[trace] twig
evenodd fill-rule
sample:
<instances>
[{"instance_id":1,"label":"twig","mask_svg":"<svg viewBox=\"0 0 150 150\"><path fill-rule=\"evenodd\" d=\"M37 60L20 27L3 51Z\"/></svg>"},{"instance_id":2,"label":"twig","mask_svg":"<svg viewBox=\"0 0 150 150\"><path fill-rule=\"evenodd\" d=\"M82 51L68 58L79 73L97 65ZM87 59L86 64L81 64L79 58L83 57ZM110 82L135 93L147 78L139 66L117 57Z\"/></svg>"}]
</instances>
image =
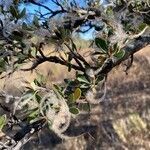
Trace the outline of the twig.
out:
<instances>
[{"instance_id":1,"label":"twig","mask_svg":"<svg viewBox=\"0 0 150 150\"><path fill-rule=\"evenodd\" d=\"M146 26L140 33L133 35L129 36L129 39L134 39L139 37L144 34L144 32L150 27Z\"/></svg>"},{"instance_id":2,"label":"twig","mask_svg":"<svg viewBox=\"0 0 150 150\"><path fill-rule=\"evenodd\" d=\"M42 4L37 2L34 0L29 0L28 2L32 3L33 4L44 8L52 13L53 13L53 10L52 10L48 7Z\"/></svg>"},{"instance_id":3,"label":"twig","mask_svg":"<svg viewBox=\"0 0 150 150\"><path fill-rule=\"evenodd\" d=\"M65 13L69 12L66 10L57 10L53 12L49 18L50 19L57 15L58 14Z\"/></svg>"},{"instance_id":4,"label":"twig","mask_svg":"<svg viewBox=\"0 0 150 150\"><path fill-rule=\"evenodd\" d=\"M86 67L90 67L90 64L76 51L78 50L74 51L72 50L70 46L66 43L64 43L73 55L81 61L83 62ZM74 44L72 40L71 39L72 43L73 44Z\"/></svg>"},{"instance_id":5,"label":"twig","mask_svg":"<svg viewBox=\"0 0 150 150\"><path fill-rule=\"evenodd\" d=\"M10 149L8 148L10 147L5 144L1 142L0 143L1 146L0 147L2 149L7 149L5 150Z\"/></svg>"},{"instance_id":6,"label":"twig","mask_svg":"<svg viewBox=\"0 0 150 150\"><path fill-rule=\"evenodd\" d=\"M29 124L25 126L14 135L14 138L13 136L14 141L19 141L24 138L27 134L31 132L31 134L32 134L38 131L45 126L46 120L43 118L39 120L35 122L34 122L31 124Z\"/></svg>"},{"instance_id":7,"label":"twig","mask_svg":"<svg viewBox=\"0 0 150 150\"><path fill-rule=\"evenodd\" d=\"M56 63L66 66L70 65L69 64L69 62L65 62L56 56L52 56L48 57L45 58L41 57L38 56L34 62L33 63L31 67L30 68L22 69L20 70L25 71L31 71L41 64L47 61L48 62L52 62L58 64ZM71 63L72 68L76 70L83 71L84 73L84 68L82 68L79 66L72 64Z\"/></svg>"},{"instance_id":8,"label":"twig","mask_svg":"<svg viewBox=\"0 0 150 150\"><path fill-rule=\"evenodd\" d=\"M130 61L129 64L126 65L125 73L128 74L128 71L131 67L133 63L133 53L130 57Z\"/></svg>"},{"instance_id":9,"label":"twig","mask_svg":"<svg viewBox=\"0 0 150 150\"><path fill-rule=\"evenodd\" d=\"M124 57L114 62L113 61L110 57L109 60L110 61L106 60L110 63L105 63L104 64L102 67L95 69L95 75L103 74L107 74L109 72L116 66L123 62L123 61L127 59L132 55L143 48L144 47L150 44L150 36L143 36L135 39L130 43L128 43L128 45L123 47L124 51L125 51L125 55L123 56Z\"/></svg>"},{"instance_id":10,"label":"twig","mask_svg":"<svg viewBox=\"0 0 150 150\"><path fill-rule=\"evenodd\" d=\"M52 2L59 6L62 10L64 10L63 6L57 1L59 0L54 0L56 1L52 0Z\"/></svg>"}]
</instances>

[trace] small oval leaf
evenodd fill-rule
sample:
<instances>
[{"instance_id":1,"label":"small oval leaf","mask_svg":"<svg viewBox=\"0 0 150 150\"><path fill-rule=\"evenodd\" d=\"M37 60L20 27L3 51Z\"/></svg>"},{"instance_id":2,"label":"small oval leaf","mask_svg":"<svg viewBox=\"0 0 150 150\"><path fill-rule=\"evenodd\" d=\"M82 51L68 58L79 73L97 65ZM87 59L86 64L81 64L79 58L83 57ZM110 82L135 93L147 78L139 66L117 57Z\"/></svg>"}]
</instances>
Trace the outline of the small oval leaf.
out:
<instances>
[{"instance_id":1,"label":"small oval leaf","mask_svg":"<svg viewBox=\"0 0 150 150\"><path fill-rule=\"evenodd\" d=\"M26 8L24 8L19 15L19 18L23 18L26 14Z\"/></svg>"},{"instance_id":2,"label":"small oval leaf","mask_svg":"<svg viewBox=\"0 0 150 150\"><path fill-rule=\"evenodd\" d=\"M141 23L138 28L139 30L140 31L141 31L148 25L145 23Z\"/></svg>"},{"instance_id":3,"label":"small oval leaf","mask_svg":"<svg viewBox=\"0 0 150 150\"><path fill-rule=\"evenodd\" d=\"M79 99L81 96L81 89L79 88L77 88L74 93L74 97L75 101Z\"/></svg>"},{"instance_id":4,"label":"small oval leaf","mask_svg":"<svg viewBox=\"0 0 150 150\"><path fill-rule=\"evenodd\" d=\"M91 109L91 107L89 103L82 103L79 105L79 109L82 111L84 111L89 112Z\"/></svg>"},{"instance_id":5,"label":"small oval leaf","mask_svg":"<svg viewBox=\"0 0 150 150\"><path fill-rule=\"evenodd\" d=\"M34 16L33 20L33 24L37 27L39 27L39 20L37 16Z\"/></svg>"},{"instance_id":6,"label":"small oval leaf","mask_svg":"<svg viewBox=\"0 0 150 150\"><path fill-rule=\"evenodd\" d=\"M68 103L70 104L75 102L74 93L73 93L69 95L68 98Z\"/></svg>"},{"instance_id":7,"label":"small oval leaf","mask_svg":"<svg viewBox=\"0 0 150 150\"><path fill-rule=\"evenodd\" d=\"M102 48L101 49L105 54L108 50L108 44L107 43L104 39L100 38L95 38L95 43L98 48Z\"/></svg>"},{"instance_id":8,"label":"small oval leaf","mask_svg":"<svg viewBox=\"0 0 150 150\"><path fill-rule=\"evenodd\" d=\"M13 6L10 6L10 13L11 13L13 17L18 18L18 13L17 9Z\"/></svg>"},{"instance_id":9,"label":"small oval leaf","mask_svg":"<svg viewBox=\"0 0 150 150\"><path fill-rule=\"evenodd\" d=\"M72 114L76 115L79 114L79 109L75 107L71 107L69 110Z\"/></svg>"},{"instance_id":10,"label":"small oval leaf","mask_svg":"<svg viewBox=\"0 0 150 150\"><path fill-rule=\"evenodd\" d=\"M121 49L120 51L114 54L114 56L118 59L120 59L124 57L125 53L125 51Z\"/></svg>"},{"instance_id":11,"label":"small oval leaf","mask_svg":"<svg viewBox=\"0 0 150 150\"><path fill-rule=\"evenodd\" d=\"M6 115L2 115L4 116L0 116L0 131L1 131L6 123Z\"/></svg>"},{"instance_id":12,"label":"small oval leaf","mask_svg":"<svg viewBox=\"0 0 150 150\"><path fill-rule=\"evenodd\" d=\"M90 84L90 83L86 78L84 75L78 74L77 79L80 83L81 82L85 83Z\"/></svg>"},{"instance_id":13,"label":"small oval leaf","mask_svg":"<svg viewBox=\"0 0 150 150\"><path fill-rule=\"evenodd\" d=\"M33 48L31 50L31 55L35 58L37 54L37 49Z\"/></svg>"}]
</instances>

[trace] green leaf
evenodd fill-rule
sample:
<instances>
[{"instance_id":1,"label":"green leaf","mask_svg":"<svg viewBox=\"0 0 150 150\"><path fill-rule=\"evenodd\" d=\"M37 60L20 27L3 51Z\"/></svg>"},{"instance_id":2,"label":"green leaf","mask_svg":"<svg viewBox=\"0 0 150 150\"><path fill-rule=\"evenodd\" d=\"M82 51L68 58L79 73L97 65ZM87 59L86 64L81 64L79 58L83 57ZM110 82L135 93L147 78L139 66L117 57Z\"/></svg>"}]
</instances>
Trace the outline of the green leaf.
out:
<instances>
[{"instance_id":1,"label":"green leaf","mask_svg":"<svg viewBox=\"0 0 150 150\"><path fill-rule=\"evenodd\" d=\"M33 24L37 27L39 27L39 20L37 16L34 16L33 20Z\"/></svg>"},{"instance_id":2,"label":"green leaf","mask_svg":"<svg viewBox=\"0 0 150 150\"><path fill-rule=\"evenodd\" d=\"M108 36L109 38L112 34L113 35L114 32L113 29L109 29L108 32Z\"/></svg>"},{"instance_id":3,"label":"green leaf","mask_svg":"<svg viewBox=\"0 0 150 150\"><path fill-rule=\"evenodd\" d=\"M4 59L2 58L0 58L0 74L6 70L6 64Z\"/></svg>"},{"instance_id":4,"label":"green leaf","mask_svg":"<svg viewBox=\"0 0 150 150\"><path fill-rule=\"evenodd\" d=\"M86 79L87 78L83 75L79 74L77 75L77 79L80 83L81 82L89 84L91 83Z\"/></svg>"},{"instance_id":5,"label":"green leaf","mask_svg":"<svg viewBox=\"0 0 150 150\"><path fill-rule=\"evenodd\" d=\"M75 92L74 93L74 97L75 101L78 100L81 96L81 89L80 88L76 88Z\"/></svg>"},{"instance_id":6,"label":"green leaf","mask_svg":"<svg viewBox=\"0 0 150 150\"><path fill-rule=\"evenodd\" d=\"M58 91L62 90L61 89L58 85L54 84L53 83L54 88Z\"/></svg>"},{"instance_id":7,"label":"green leaf","mask_svg":"<svg viewBox=\"0 0 150 150\"><path fill-rule=\"evenodd\" d=\"M28 117L33 118L38 114L38 109L36 108L34 108L28 116Z\"/></svg>"},{"instance_id":8,"label":"green leaf","mask_svg":"<svg viewBox=\"0 0 150 150\"><path fill-rule=\"evenodd\" d=\"M68 72L70 72L72 68L72 66L70 62L68 65Z\"/></svg>"},{"instance_id":9,"label":"green leaf","mask_svg":"<svg viewBox=\"0 0 150 150\"><path fill-rule=\"evenodd\" d=\"M21 53L19 53L18 52L17 57L20 61L26 59L27 56Z\"/></svg>"},{"instance_id":10,"label":"green leaf","mask_svg":"<svg viewBox=\"0 0 150 150\"><path fill-rule=\"evenodd\" d=\"M64 79L64 81L67 85L68 84L72 81L69 79Z\"/></svg>"},{"instance_id":11,"label":"green leaf","mask_svg":"<svg viewBox=\"0 0 150 150\"><path fill-rule=\"evenodd\" d=\"M28 116L28 120L31 121L35 119L36 117L37 119L37 117L39 113L39 112L38 108L35 108L35 110L34 108Z\"/></svg>"},{"instance_id":12,"label":"green leaf","mask_svg":"<svg viewBox=\"0 0 150 150\"><path fill-rule=\"evenodd\" d=\"M86 89L90 87L90 85L88 84L81 84L80 87L82 89Z\"/></svg>"},{"instance_id":13,"label":"green leaf","mask_svg":"<svg viewBox=\"0 0 150 150\"><path fill-rule=\"evenodd\" d=\"M10 6L10 12L12 15L14 17L18 19L18 11L14 6Z\"/></svg>"},{"instance_id":14,"label":"green leaf","mask_svg":"<svg viewBox=\"0 0 150 150\"><path fill-rule=\"evenodd\" d=\"M125 53L125 51L121 49L120 51L114 54L114 56L118 59L120 59L124 57Z\"/></svg>"},{"instance_id":15,"label":"green leaf","mask_svg":"<svg viewBox=\"0 0 150 150\"><path fill-rule=\"evenodd\" d=\"M25 22L23 22L22 27L22 29L30 31L34 31L34 28L32 26L28 26Z\"/></svg>"},{"instance_id":16,"label":"green leaf","mask_svg":"<svg viewBox=\"0 0 150 150\"><path fill-rule=\"evenodd\" d=\"M23 22L22 26L23 27L21 28L26 30L28 27L26 23L24 22Z\"/></svg>"},{"instance_id":17,"label":"green leaf","mask_svg":"<svg viewBox=\"0 0 150 150\"><path fill-rule=\"evenodd\" d=\"M36 79L33 80L35 81L33 81L35 85L40 86L43 84Z\"/></svg>"},{"instance_id":18,"label":"green leaf","mask_svg":"<svg viewBox=\"0 0 150 150\"><path fill-rule=\"evenodd\" d=\"M31 120L29 120L30 125L31 124L40 120L42 119L38 117L37 119L37 117Z\"/></svg>"},{"instance_id":19,"label":"green leaf","mask_svg":"<svg viewBox=\"0 0 150 150\"><path fill-rule=\"evenodd\" d=\"M0 132L6 124L6 115L2 115L4 116L0 116Z\"/></svg>"},{"instance_id":20,"label":"green leaf","mask_svg":"<svg viewBox=\"0 0 150 150\"><path fill-rule=\"evenodd\" d=\"M23 95L22 99L25 100L29 99L33 97L34 93L33 91L28 91Z\"/></svg>"},{"instance_id":21,"label":"green leaf","mask_svg":"<svg viewBox=\"0 0 150 150\"><path fill-rule=\"evenodd\" d=\"M62 87L58 85L54 84L53 83L54 88L57 92L58 93L63 97L64 97L64 95Z\"/></svg>"},{"instance_id":22,"label":"green leaf","mask_svg":"<svg viewBox=\"0 0 150 150\"><path fill-rule=\"evenodd\" d=\"M138 28L141 32L147 25L146 23L141 23Z\"/></svg>"},{"instance_id":23,"label":"green leaf","mask_svg":"<svg viewBox=\"0 0 150 150\"><path fill-rule=\"evenodd\" d=\"M77 48L74 42L72 40L72 49L73 51L77 51Z\"/></svg>"},{"instance_id":24,"label":"green leaf","mask_svg":"<svg viewBox=\"0 0 150 150\"><path fill-rule=\"evenodd\" d=\"M91 110L90 105L89 103L82 103L81 108L83 111L90 111Z\"/></svg>"},{"instance_id":25,"label":"green leaf","mask_svg":"<svg viewBox=\"0 0 150 150\"><path fill-rule=\"evenodd\" d=\"M72 114L76 115L79 114L79 109L75 107L71 107L69 110Z\"/></svg>"},{"instance_id":26,"label":"green leaf","mask_svg":"<svg viewBox=\"0 0 150 150\"><path fill-rule=\"evenodd\" d=\"M24 8L19 15L19 18L23 18L26 14L26 8Z\"/></svg>"},{"instance_id":27,"label":"green leaf","mask_svg":"<svg viewBox=\"0 0 150 150\"><path fill-rule=\"evenodd\" d=\"M36 48L32 48L31 51L31 55L35 58L37 54L37 49Z\"/></svg>"},{"instance_id":28,"label":"green leaf","mask_svg":"<svg viewBox=\"0 0 150 150\"><path fill-rule=\"evenodd\" d=\"M114 53L118 53L119 49L118 43L115 43L113 46L113 51Z\"/></svg>"},{"instance_id":29,"label":"green leaf","mask_svg":"<svg viewBox=\"0 0 150 150\"><path fill-rule=\"evenodd\" d=\"M101 48L104 53L107 53L108 49L108 44L104 39L100 38L95 38L95 43L98 48Z\"/></svg>"},{"instance_id":30,"label":"green leaf","mask_svg":"<svg viewBox=\"0 0 150 150\"><path fill-rule=\"evenodd\" d=\"M106 14L109 16L113 16L114 15L114 11L113 11L112 7L108 7L106 11Z\"/></svg>"},{"instance_id":31,"label":"green leaf","mask_svg":"<svg viewBox=\"0 0 150 150\"><path fill-rule=\"evenodd\" d=\"M2 13L3 9L1 5L0 8L0 13Z\"/></svg>"},{"instance_id":32,"label":"green leaf","mask_svg":"<svg viewBox=\"0 0 150 150\"><path fill-rule=\"evenodd\" d=\"M35 93L35 97L34 97L37 102L40 103L42 98L40 95L36 94Z\"/></svg>"},{"instance_id":33,"label":"green leaf","mask_svg":"<svg viewBox=\"0 0 150 150\"><path fill-rule=\"evenodd\" d=\"M5 60L2 58L0 58L0 67L5 67Z\"/></svg>"},{"instance_id":34,"label":"green leaf","mask_svg":"<svg viewBox=\"0 0 150 150\"><path fill-rule=\"evenodd\" d=\"M68 98L68 103L70 104L75 102L74 93L73 93L69 95Z\"/></svg>"}]
</instances>

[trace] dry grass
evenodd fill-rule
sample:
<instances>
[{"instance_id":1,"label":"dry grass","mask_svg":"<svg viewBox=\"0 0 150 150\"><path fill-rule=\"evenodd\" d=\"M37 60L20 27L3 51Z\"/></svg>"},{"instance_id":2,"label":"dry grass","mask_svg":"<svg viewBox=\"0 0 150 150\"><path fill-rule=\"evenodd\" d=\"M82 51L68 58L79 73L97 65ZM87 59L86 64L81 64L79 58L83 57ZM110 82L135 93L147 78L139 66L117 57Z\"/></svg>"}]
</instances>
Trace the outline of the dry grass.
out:
<instances>
[{"instance_id":1,"label":"dry grass","mask_svg":"<svg viewBox=\"0 0 150 150\"><path fill-rule=\"evenodd\" d=\"M107 94L106 101L98 105L93 105L90 114L82 115L75 120L73 122L70 128L66 134L72 135L76 135L84 131L88 131L89 132L77 138L66 141L62 141L47 129L44 129L44 131L39 133L39 139L36 138L26 145L24 149L43 149L47 150L51 149L72 150L84 150L88 149L103 150L149 150L150 148L150 47L148 47L143 50L138 52L135 56L134 62L132 68L128 71L128 75L125 74L123 64L114 69L108 76L107 87ZM47 75L50 81L56 82L61 81L68 76L72 77L74 73L72 72L68 74L67 70L63 67L58 65L46 63L39 66L38 70L43 74ZM13 78L23 77L30 81L34 78L35 74L25 73L15 73ZM16 80L12 82L12 86L8 85L10 89L18 84ZM9 82L10 78L7 82L11 83Z\"/></svg>"}]
</instances>

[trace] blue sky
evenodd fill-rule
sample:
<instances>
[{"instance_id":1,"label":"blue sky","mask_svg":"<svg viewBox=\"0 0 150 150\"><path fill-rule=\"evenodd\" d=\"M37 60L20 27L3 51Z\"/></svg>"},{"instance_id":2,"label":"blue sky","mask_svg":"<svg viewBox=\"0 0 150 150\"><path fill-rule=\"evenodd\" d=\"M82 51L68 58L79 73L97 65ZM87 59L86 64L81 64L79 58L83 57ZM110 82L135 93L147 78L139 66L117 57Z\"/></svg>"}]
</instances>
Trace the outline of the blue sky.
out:
<instances>
[{"instance_id":1,"label":"blue sky","mask_svg":"<svg viewBox=\"0 0 150 150\"><path fill-rule=\"evenodd\" d=\"M27 11L31 13L35 13L35 11L41 9L41 10L43 13L47 13L48 11L44 8L37 6L33 4L28 4L30 5L21 5L20 7L21 9L25 7L26 7ZM42 3L47 6L51 9L54 10L60 8L50 0L46 1L48 2ZM85 6L85 4L84 0L76 0L76 1L81 7L84 6Z\"/></svg>"},{"instance_id":2,"label":"blue sky","mask_svg":"<svg viewBox=\"0 0 150 150\"><path fill-rule=\"evenodd\" d=\"M28 5L21 5L20 7L22 10L25 6L28 13L30 13L35 14L37 9L38 11L40 8L40 10L43 14L48 12L46 9L32 4ZM92 39L93 38L92 34L93 36L93 29L83 34L80 34L81 37L85 39ZM50 1L52 0L49 0L43 4L49 7L53 10L60 8L57 6L52 2ZM82 7L83 6L84 8L85 4L85 0L76 0L77 4L78 4Z\"/></svg>"}]
</instances>

